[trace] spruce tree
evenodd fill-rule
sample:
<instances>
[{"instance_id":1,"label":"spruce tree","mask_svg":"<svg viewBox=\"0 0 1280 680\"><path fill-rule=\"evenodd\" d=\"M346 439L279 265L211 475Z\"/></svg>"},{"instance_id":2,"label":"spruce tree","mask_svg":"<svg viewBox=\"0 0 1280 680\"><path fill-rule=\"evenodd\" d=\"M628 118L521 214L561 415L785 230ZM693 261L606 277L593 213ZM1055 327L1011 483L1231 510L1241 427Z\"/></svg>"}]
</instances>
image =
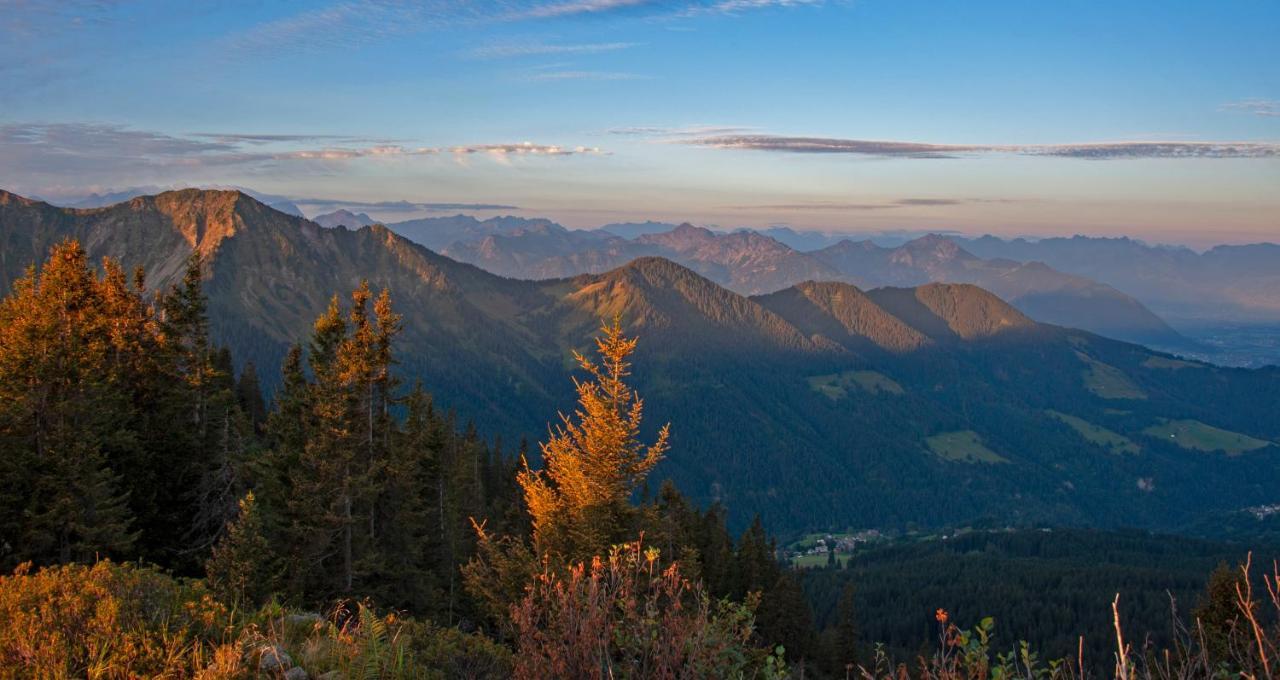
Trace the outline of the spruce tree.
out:
<instances>
[{"instance_id":1,"label":"spruce tree","mask_svg":"<svg viewBox=\"0 0 1280 680\"><path fill-rule=\"evenodd\" d=\"M266 528L253 492L249 492L238 502L238 515L229 523L225 532L213 549L211 555L205 564L207 581L211 589L224 602L252 607L262 603L275 591L278 576L277 559L266 536Z\"/></svg>"},{"instance_id":2,"label":"spruce tree","mask_svg":"<svg viewBox=\"0 0 1280 680\"><path fill-rule=\"evenodd\" d=\"M857 645L858 641L855 599L855 589L851 580L847 580L843 587L837 604L835 645L833 662L835 668L843 668L850 664L857 665Z\"/></svg>"},{"instance_id":3,"label":"spruce tree","mask_svg":"<svg viewBox=\"0 0 1280 680\"><path fill-rule=\"evenodd\" d=\"M129 374L122 367L138 364L124 355L135 348L131 319L116 319L107 301L108 284L98 279L89 267L83 249L75 241L65 241L52 249L50 258L37 275L34 268L13 284L13 292L0 303L0 451L6 466L6 492L0 518L7 564L29 559L43 563L91 559L96 555L128 555L136 536L131 530L133 516L113 463L145 460L139 451L133 396L120 381Z\"/></svg>"},{"instance_id":4,"label":"spruce tree","mask_svg":"<svg viewBox=\"0 0 1280 680\"><path fill-rule=\"evenodd\" d=\"M247 361L243 367L235 389L237 402L240 408L248 418L255 433L261 433L267 418L267 409L256 367L252 361Z\"/></svg>"}]
</instances>

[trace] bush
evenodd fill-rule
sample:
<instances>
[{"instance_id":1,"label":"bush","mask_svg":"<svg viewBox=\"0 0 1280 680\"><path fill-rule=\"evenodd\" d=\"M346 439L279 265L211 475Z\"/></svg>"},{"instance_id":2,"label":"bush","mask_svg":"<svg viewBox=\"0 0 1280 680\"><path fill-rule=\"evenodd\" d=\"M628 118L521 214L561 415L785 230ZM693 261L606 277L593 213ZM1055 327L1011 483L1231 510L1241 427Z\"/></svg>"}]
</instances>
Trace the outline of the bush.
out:
<instances>
[{"instance_id":1,"label":"bush","mask_svg":"<svg viewBox=\"0 0 1280 680\"><path fill-rule=\"evenodd\" d=\"M196 678L204 680L257 677L262 656L287 660L282 667L300 666L312 677L337 670L343 678L505 678L511 675L511 651L486 638L390 614L380 615L364 603L338 605L327 618L316 614L291 612L273 603L255 611L235 612L213 597L201 581L178 580L155 568L103 560L91 566L73 564L31 572L28 564L0 579L0 677L61 678Z\"/></svg>"},{"instance_id":2,"label":"bush","mask_svg":"<svg viewBox=\"0 0 1280 680\"><path fill-rule=\"evenodd\" d=\"M606 558L595 557L589 568L581 562L562 575L549 569L536 578L524 600L512 607L512 618L519 635L514 677L542 680L555 677L594 678L662 678L751 677L779 667L777 660L749 646L753 630L752 606L722 601L713 603L702 587L683 578L676 563L661 569L656 548L644 550L638 542L614 547Z\"/></svg>"},{"instance_id":3,"label":"bush","mask_svg":"<svg viewBox=\"0 0 1280 680\"><path fill-rule=\"evenodd\" d=\"M31 671L25 675L47 678L230 677L238 667L238 647L224 643L230 636L228 611L198 586L181 583L154 568L103 561L91 566L75 564L43 569L31 575L29 564L21 566L10 576L0 577L0 667Z\"/></svg>"}]
</instances>

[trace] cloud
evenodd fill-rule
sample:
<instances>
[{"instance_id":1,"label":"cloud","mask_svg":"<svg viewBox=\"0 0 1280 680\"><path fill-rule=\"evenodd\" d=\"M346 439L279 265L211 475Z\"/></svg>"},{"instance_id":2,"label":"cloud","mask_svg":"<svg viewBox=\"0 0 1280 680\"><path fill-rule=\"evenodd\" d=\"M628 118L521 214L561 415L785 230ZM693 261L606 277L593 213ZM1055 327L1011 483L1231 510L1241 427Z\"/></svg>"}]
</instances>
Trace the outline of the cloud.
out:
<instances>
[{"instance_id":1,"label":"cloud","mask_svg":"<svg viewBox=\"0 0 1280 680\"><path fill-rule=\"evenodd\" d=\"M582 70L567 70L565 71L553 71L537 73L529 76L529 80L540 81L586 80L607 81L636 80L650 79L647 75L623 72L613 72Z\"/></svg>"},{"instance_id":2,"label":"cloud","mask_svg":"<svg viewBox=\"0 0 1280 680\"><path fill-rule=\"evenodd\" d=\"M505 165L520 157L561 157L608 154L597 147L539 144L531 142L478 144L455 146L413 146L398 144L366 144L316 145L304 143L328 139L324 136L275 134L209 133L176 135L99 123L0 123L0 183L41 187L126 182L145 183L183 181L210 181L231 170L241 175L285 172L331 174L345 164L365 159L370 161L441 156L458 158L479 154ZM338 140L356 140L360 137L336 136Z\"/></svg>"},{"instance_id":3,"label":"cloud","mask_svg":"<svg viewBox=\"0 0 1280 680\"><path fill-rule=\"evenodd\" d=\"M610 128L606 132L613 135L653 137L658 138L674 138L737 135L752 132L755 128L739 126L717 125L695 125L682 127L646 126L630 126Z\"/></svg>"},{"instance_id":4,"label":"cloud","mask_svg":"<svg viewBox=\"0 0 1280 680\"><path fill-rule=\"evenodd\" d=\"M374 43L400 36L466 25L546 21L580 16L608 15L627 12L681 16L712 13L731 14L753 9L822 4L823 0L499 0L484 2L461 0L348 0L260 24L228 38L222 45L224 53L233 56L260 56L268 54L313 52L339 46L350 47ZM527 54L560 54L623 49L634 45L627 43L603 43L596 45L540 46L548 51ZM516 46L509 55L499 45L493 55L480 48L474 56L485 58L522 55Z\"/></svg>"},{"instance_id":5,"label":"cloud","mask_svg":"<svg viewBox=\"0 0 1280 680\"><path fill-rule=\"evenodd\" d=\"M516 144L487 144L450 147L446 150L456 155L487 154L502 156L511 155L552 156L589 155L608 155L597 147L588 147L584 146L566 147L555 145L541 145L528 142L524 142Z\"/></svg>"},{"instance_id":6,"label":"cloud","mask_svg":"<svg viewBox=\"0 0 1280 680\"><path fill-rule=\"evenodd\" d=\"M825 0L720 0L704 6L695 6L685 12L689 14L706 13L720 13L731 14L745 11L779 7L784 8L806 6L816 6L825 4Z\"/></svg>"},{"instance_id":7,"label":"cloud","mask_svg":"<svg viewBox=\"0 0 1280 680\"><path fill-rule=\"evenodd\" d=\"M299 206L330 208L343 207L347 209L405 213L423 211L437 212L458 211L495 211L504 210L519 211L520 207L513 205L490 203L451 203L399 201L381 201L375 202L346 200L327 198L304 197L288 199Z\"/></svg>"},{"instance_id":8,"label":"cloud","mask_svg":"<svg viewBox=\"0 0 1280 680\"><path fill-rule=\"evenodd\" d=\"M1263 117L1280 117L1280 100L1273 100L1257 98L1251 98L1223 105L1219 110L1228 111L1235 111L1249 113Z\"/></svg>"},{"instance_id":9,"label":"cloud","mask_svg":"<svg viewBox=\"0 0 1280 680\"><path fill-rule=\"evenodd\" d=\"M372 142L391 143L387 140L375 140L341 135L309 134L257 134L235 133L194 132L188 136L214 140L234 144L238 143L261 144L288 142L300 142L341 140L347 142Z\"/></svg>"},{"instance_id":10,"label":"cloud","mask_svg":"<svg viewBox=\"0 0 1280 680\"><path fill-rule=\"evenodd\" d=\"M528 7L508 14L505 18L510 20L533 19L541 19L590 14L602 14L624 9L631 9L660 4L657 0L569 0L567 1L543 2L529 3Z\"/></svg>"},{"instance_id":11,"label":"cloud","mask_svg":"<svg viewBox=\"0 0 1280 680\"><path fill-rule=\"evenodd\" d=\"M735 210L815 211L833 211L842 212L891 210L907 207L951 206L980 203L1010 202L1005 199L936 198L903 198L888 202L874 203L820 202L729 206Z\"/></svg>"},{"instance_id":12,"label":"cloud","mask_svg":"<svg viewBox=\"0 0 1280 680\"><path fill-rule=\"evenodd\" d=\"M1258 142L1213 142L1135 141L1038 145L981 145L947 144L830 138L757 135L717 135L682 140L678 143L721 149L753 150L805 154L844 154L888 158L925 159L946 159L989 154L1003 154L1105 160L1153 158L1280 158L1280 143Z\"/></svg>"},{"instance_id":13,"label":"cloud","mask_svg":"<svg viewBox=\"0 0 1280 680\"><path fill-rule=\"evenodd\" d=\"M641 45L641 43L629 42L610 42L605 43L565 44L525 43L498 44L475 48L467 53L469 57L480 59L496 59L535 56L593 54L629 49Z\"/></svg>"}]
</instances>

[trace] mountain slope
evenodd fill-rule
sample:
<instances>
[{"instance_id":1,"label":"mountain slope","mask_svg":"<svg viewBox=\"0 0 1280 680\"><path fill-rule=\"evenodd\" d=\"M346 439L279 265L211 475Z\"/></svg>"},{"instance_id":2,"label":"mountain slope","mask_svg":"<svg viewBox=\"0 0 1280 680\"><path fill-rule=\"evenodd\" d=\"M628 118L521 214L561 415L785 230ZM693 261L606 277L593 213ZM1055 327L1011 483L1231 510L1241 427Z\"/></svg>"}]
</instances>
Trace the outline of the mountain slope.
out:
<instances>
[{"instance_id":1,"label":"mountain slope","mask_svg":"<svg viewBox=\"0 0 1280 680\"><path fill-rule=\"evenodd\" d=\"M643 235L636 239L638 243L656 246L666 254L730 288L746 294L757 294L775 291L805 280L830 280L838 277L838 273L819 262L769 237L752 232L738 232L730 234L717 234L707 229L693 226L686 223L669 232Z\"/></svg>"},{"instance_id":2,"label":"mountain slope","mask_svg":"<svg viewBox=\"0 0 1280 680\"><path fill-rule=\"evenodd\" d=\"M868 345L891 352L904 352L919 349L929 342L929 338L879 306L866 294L850 284L834 283L805 282L778 292L753 298L759 304L782 317L809 337L821 335L854 351L866 350Z\"/></svg>"},{"instance_id":3,"label":"mountain slope","mask_svg":"<svg viewBox=\"0 0 1280 680\"><path fill-rule=\"evenodd\" d=\"M966 340L989 337L1012 330L1027 330L1036 326L1030 319L996 296L976 286L965 284L930 283L916 288L883 288L870 291L869 298L891 314L911 325L932 339L941 340L957 337Z\"/></svg>"},{"instance_id":4,"label":"mountain slope","mask_svg":"<svg viewBox=\"0 0 1280 680\"><path fill-rule=\"evenodd\" d=\"M507 442L542 437L556 412L572 405L571 350L588 351L600 319L616 313L641 338L633 372L652 426L673 422L673 449L660 471L699 501L721 500L738 527L758 513L780 532L954 523L985 517L1001 521L1168 527L1217 512L1270 502L1280 481L1280 448L1273 444L1238 455L1193 449L1151 432L1231 432L1270 442L1280 441L1280 371L1226 369L1185 361L1079 331L1037 324L978 287L940 284L862 292L844 284L806 284L759 298L746 298L677 263L648 257L608 272L542 281L513 281L443 257L380 226L328 229L274 210L238 192L182 191L92 210L70 210L0 193L0 284L5 288L52 243L69 235L83 240L93 258L115 254L127 265L153 266L153 287L171 281L193 248L205 255L213 331L241 360L252 359L270 381L289 342L304 340L333 293L345 294L363 278L390 289L405 326L396 350L406 380L421 379L443 404ZM1095 440L1101 430L1129 438L1139 450L1122 456Z\"/></svg>"},{"instance_id":5,"label":"mountain slope","mask_svg":"<svg viewBox=\"0 0 1280 680\"><path fill-rule=\"evenodd\" d=\"M1107 285L1057 271L1041 263L979 258L943 236L926 236L895 248L883 248L870 242L842 241L813 252L801 252L766 234L749 230L723 234L686 224L659 232L660 224L610 226L624 234L637 234L629 239L606 230L568 230L553 223L510 219L483 221L460 217L408 223L391 227L451 257L505 276L530 279L558 278L606 271L639 257L658 256L671 259L728 288L747 295L770 293L807 281L839 281L867 288L883 286L915 286L931 282L972 283L990 290L1039 321L1086 329L1116 338L1171 347L1193 346L1136 300ZM787 239L798 235L783 229L770 232Z\"/></svg>"},{"instance_id":6,"label":"mountain slope","mask_svg":"<svg viewBox=\"0 0 1280 680\"><path fill-rule=\"evenodd\" d=\"M857 277L874 285L893 286L914 286L929 282L972 283L991 291L1038 321L1085 329L1118 339L1171 346L1190 346L1189 342L1135 299L1107 285L1057 271L1040 262L1025 263L1003 259L983 259L972 254L947 237L930 235L909 242L897 248L882 248L868 241L856 242L845 241L812 253L814 257L846 276Z\"/></svg>"}]
</instances>

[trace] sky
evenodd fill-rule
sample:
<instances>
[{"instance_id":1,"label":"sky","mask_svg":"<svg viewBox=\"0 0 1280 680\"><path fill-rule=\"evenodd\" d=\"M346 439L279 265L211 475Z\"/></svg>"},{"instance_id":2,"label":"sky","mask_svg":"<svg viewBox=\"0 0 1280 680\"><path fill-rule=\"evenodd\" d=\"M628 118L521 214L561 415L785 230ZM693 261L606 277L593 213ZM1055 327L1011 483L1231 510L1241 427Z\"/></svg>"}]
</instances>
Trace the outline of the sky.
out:
<instances>
[{"instance_id":1,"label":"sky","mask_svg":"<svg viewBox=\"0 0 1280 680\"><path fill-rule=\"evenodd\" d=\"M948 231L1005 235L1120 235L1195 246L1280 240L1280 4L1271 0L1206 2L966 2L939 0L367 0L292 2L279 0L0 0L0 188L57 202L130 187L236 186L298 199L307 213L341 203L387 221L437 211L550 217L572 228L650 219L725 227L782 225L829 231Z\"/></svg>"}]
</instances>

